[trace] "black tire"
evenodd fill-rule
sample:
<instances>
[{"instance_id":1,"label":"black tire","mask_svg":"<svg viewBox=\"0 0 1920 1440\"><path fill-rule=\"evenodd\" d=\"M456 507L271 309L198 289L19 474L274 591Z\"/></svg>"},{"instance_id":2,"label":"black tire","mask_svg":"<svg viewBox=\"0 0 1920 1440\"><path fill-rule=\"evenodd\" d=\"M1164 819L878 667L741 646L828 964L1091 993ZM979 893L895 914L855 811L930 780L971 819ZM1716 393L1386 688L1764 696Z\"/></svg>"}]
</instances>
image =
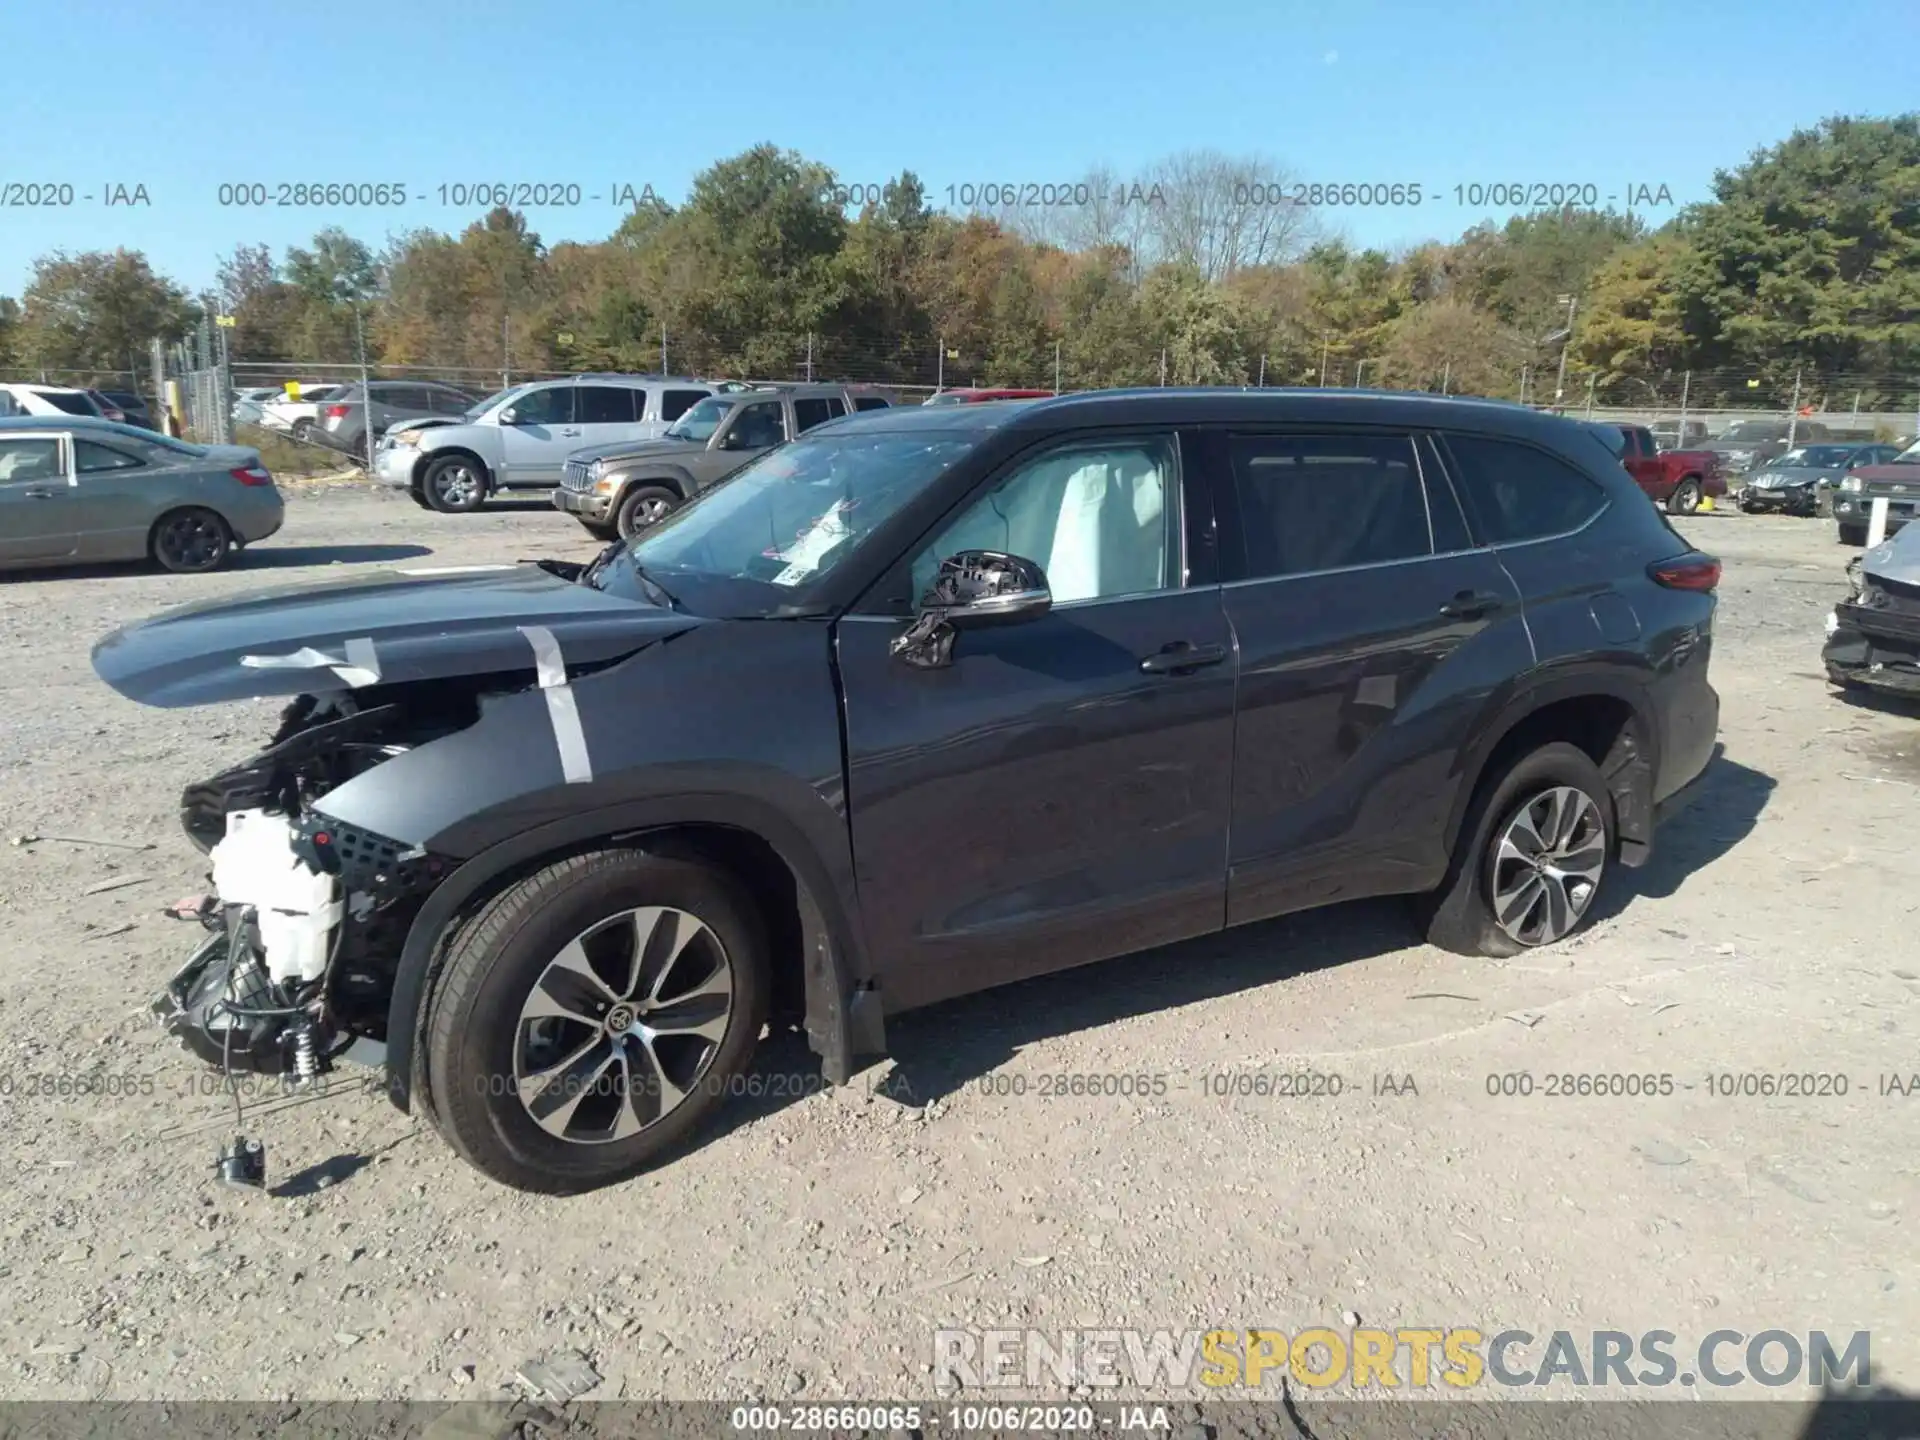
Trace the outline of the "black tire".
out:
<instances>
[{"instance_id":1,"label":"black tire","mask_svg":"<svg viewBox=\"0 0 1920 1440\"><path fill-rule=\"evenodd\" d=\"M1865 545L1867 537L1867 527L1861 525L1841 524L1837 527L1837 541L1844 545L1859 547Z\"/></svg>"},{"instance_id":2,"label":"black tire","mask_svg":"<svg viewBox=\"0 0 1920 1440\"><path fill-rule=\"evenodd\" d=\"M314 419L305 416L295 419L291 428L292 437L296 442L304 444L309 442L310 434L314 426Z\"/></svg>"},{"instance_id":3,"label":"black tire","mask_svg":"<svg viewBox=\"0 0 1920 1440\"><path fill-rule=\"evenodd\" d=\"M1699 482L1690 477L1682 480L1670 494L1667 501L1668 513L1676 515L1692 515L1698 511L1702 493Z\"/></svg>"},{"instance_id":4,"label":"black tire","mask_svg":"<svg viewBox=\"0 0 1920 1440\"><path fill-rule=\"evenodd\" d=\"M1465 816L1447 876L1436 890L1412 898L1415 913L1429 943L1457 954L1494 957L1512 956L1532 946L1516 939L1501 927L1493 909L1492 896L1498 839L1522 808L1555 786L1581 790L1594 804L1604 830L1604 867L1572 927L1553 940L1565 939L1588 922L1616 859L1617 833L1613 802L1595 763L1575 745L1554 741L1518 759L1500 775L1485 777Z\"/></svg>"},{"instance_id":5,"label":"black tire","mask_svg":"<svg viewBox=\"0 0 1920 1440\"><path fill-rule=\"evenodd\" d=\"M224 518L212 510L201 507L185 507L165 513L156 521L150 533L149 552L155 562L170 572L186 574L206 573L219 569L226 563L235 547L234 537Z\"/></svg>"},{"instance_id":6,"label":"black tire","mask_svg":"<svg viewBox=\"0 0 1920 1440\"><path fill-rule=\"evenodd\" d=\"M615 528L620 537L630 539L669 514L682 503L680 495L668 485L643 483L630 488L622 497L616 516Z\"/></svg>"},{"instance_id":7,"label":"black tire","mask_svg":"<svg viewBox=\"0 0 1920 1440\"><path fill-rule=\"evenodd\" d=\"M431 511L433 508L422 489L415 487L409 489L407 493L410 499L420 508Z\"/></svg>"},{"instance_id":8,"label":"black tire","mask_svg":"<svg viewBox=\"0 0 1920 1440\"><path fill-rule=\"evenodd\" d=\"M487 478L483 465L468 455L452 454L439 457L429 463L421 483L429 508L441 513L473 513L484 505L487 495Z\"/></svg>"},{"instance_id":9,"label":"black tire","mask_svg":"<svg viewBox=\"0 0 1920 1440\"><path fill-rule=\"evenodd\" d=\"M764 926L750 897L730 874L703 864L630 850L605 850L562 859L509 886L469 918L450 939L440 980L428 1002L425 1048L428 1088L436 1127L463 1158L494 1179L524 1192L575 1194L632 1177L689 1137L721 1105L748 1065L766 1019L770 986ZM731 1009L724 1034L704 1055L680 1102L630 1137L589 1142L565 1139L541 1127L518 1094L515 1066L525 1005L554 957L593 927L644 905L672 907L694 917L710 930L731 973Z\"/></svg>"}]
</instances>

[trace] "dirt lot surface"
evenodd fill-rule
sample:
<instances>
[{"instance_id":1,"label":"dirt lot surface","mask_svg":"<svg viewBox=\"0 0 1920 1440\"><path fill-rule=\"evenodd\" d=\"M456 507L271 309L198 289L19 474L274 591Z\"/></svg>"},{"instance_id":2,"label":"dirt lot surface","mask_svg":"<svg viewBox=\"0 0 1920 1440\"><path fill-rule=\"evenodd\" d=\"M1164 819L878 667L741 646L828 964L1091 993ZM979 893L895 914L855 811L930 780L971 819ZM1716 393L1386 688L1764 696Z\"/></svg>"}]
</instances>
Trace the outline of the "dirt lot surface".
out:
<instances>
[{"instance_id":1,"label":"dirt lot surface","mask_svg":"<svg viewBox=\"0 0 1920 1440\"><path fill-rule=\"evenodd\" d=\"M1712 1330L1873 1331L1874 1380L1920 1386L1919 1099L1882 1095L1883 1076L1918 1072L1920 719L1839 699L1818 671L1823 622L1848 557L1824 522L1704 515L1683 528L1727 561L1715 659L1725 751L1647 869L1614 874L1599 922L1572 944L1504 963L1461 959L1416 944L1398 905L1370 903L1294 918L951 1004L889 1025L896 1061L847 1088L738 1101L709 1142L645 1179L583 1199L533 1199L491 1185L381 1097L343 1090L247 1126L269 1142L270 1194L219 1189L211 1165L232 1115L200 1067L154 1029L144 1005L194 941L160 906L203 888L204 863L176 824L180 788L257 749L271 705L157 712L122 701L91 675L88 647L111 627L178 602L386 564L441 565L592 552L576 526L542 507L450 518L344 486L294 493L287 529L223 575L179 579L135 570L0 578L0 832L151 843L139 851L53 841L0 845L0 1397L468 1399L495 1393L527 1358L568 1346L592 1358L604 1397L899 1397L931 1394L932 1331L942 1326L1299 1328L1347 1323L1677 1332L1682 1353ZM1303 1070L1342 1077L1338 1098L1217 1097L1205 1077ZM1807 1098L1712 1094L1711 1076L1840 1075L1848 1093ZM1547 1098L1548 1075L1672 1075L1669 1095ZM1041 1095L1043 1076L1169 1076L1161 1095ZM784 1037L761 1050L767 1077L808 1072L804 1047ZM1532 1096L1490 1096L1487 1077L1525 1073Z\"/></svg>"}]
</instances>

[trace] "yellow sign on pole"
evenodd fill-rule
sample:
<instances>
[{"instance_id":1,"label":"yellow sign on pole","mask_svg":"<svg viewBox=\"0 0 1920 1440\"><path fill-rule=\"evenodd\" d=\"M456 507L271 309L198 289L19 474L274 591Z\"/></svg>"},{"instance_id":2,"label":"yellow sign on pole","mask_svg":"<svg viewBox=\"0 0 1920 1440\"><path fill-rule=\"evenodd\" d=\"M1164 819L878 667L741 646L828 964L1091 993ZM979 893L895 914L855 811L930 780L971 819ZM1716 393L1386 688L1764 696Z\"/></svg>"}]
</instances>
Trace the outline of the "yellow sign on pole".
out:
<instances>
[{"instance_id":1,"label":"yellow sign on pole","mask_svg":"<svg viewBox=\"0 0 1920 1440\"><path fill-rule=\"evenodd\" d=\"M232 315L223 314L216 316L216 325L220 328L234 328L236 324L236 318Z\"/></svg>"},{"instance_id":2,"label":"yellow sign on pole","mask_svg":"<svg viewBox=\"0 0 1920 1440\"><path fill-rule=\"evenodd\" d=\"M301 399L301 389L298 381L287 381L284 387L285 393L290 401L297 402Z\"/></svg>"},{"instance_id":3,"label":"yellow sign on pole","mask_svg":"<svg viewBox=\"0 0 1920 1440\"><path fill-rule=\"evenodd\" d=\"M575 337L573 333L569 331L561 331L556 336L556 342L561 345L569 346L574 343Z\"/></svg>"}]
</instances>

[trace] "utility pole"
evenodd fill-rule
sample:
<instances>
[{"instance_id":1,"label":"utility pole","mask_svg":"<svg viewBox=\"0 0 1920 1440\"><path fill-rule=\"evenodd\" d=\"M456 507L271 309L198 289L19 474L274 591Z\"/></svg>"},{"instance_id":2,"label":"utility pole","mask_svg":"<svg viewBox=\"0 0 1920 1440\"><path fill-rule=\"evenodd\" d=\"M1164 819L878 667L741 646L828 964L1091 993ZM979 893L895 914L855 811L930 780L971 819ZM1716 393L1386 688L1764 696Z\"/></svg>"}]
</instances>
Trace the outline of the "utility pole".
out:
<instances>
[{"instance_id":1,"label":"utility pole","mask_svg":"<svg viewBox=\"0 0 1920 1440\"><path fill-rule=\"evenodd\" d=\"M1323 334L1323 343L1320 367L1319 384L1320 388L1325 388L1327 381L1328 350L1330 343L1330 336Z\"/></svg>"},{"instance_id":2,"label":"utility pole","mask_svg":"<svg viewBox=\"0 0 1920 1440\"><path fill-rule=\"evenodd\" d=\"M363 308L359 303L355 308L357 353L359 366L367 467L370 475L374 467L374 429L371 418L371 405L370 379L367 364L364 331Z\"/></svg>"},{"instance_id":3,"label":"utility pole","mask_svg":"<svg viewBox=\"0 0 1920 1440\"><path fill-rule=\"evenodd\" d=\"M808 383L813 382L813 332L809 331L806 338L805 378Z\"/></svg>"},{"instance_id":4,"label":"utility pole","mask_svg":"<svg viewBox=\"0 0 1920 1440\"><path fill-rule=\"evenodd\" d=\"M1055 344L1054 367L1054 391L1056 395L1061 393L1062 369L1062 343L1057 339Z\"/></svg>"},{"instance_id":5,"label":"utility pole","mask_svg":"<svg viewBox=\"0 0 1920 1440\"><path fill-rule=\"evenodd\" d=\"M1159 385L1163 387L1166 385L1167 359L1167 348L1163 346L1160 355Z\"/></svg>"},{"instance_id":6,"label":"utility pole","mask_svg":"<svg viewBox=\"0 0 1920 1440\"><path fill-rule=\"evenodd\" d=\"M1367 363L1372 363L1364 359L1356 363L1355 377L1353 384L1354 388L1360 388L1364 373L1364 368Z\"/></svg>"},{"instance_id":7,"label":"utility pole","mask_svg":"<svg viewBox=\"0 0 1920 1440\"><path fill-rule=\"evenodd\" d=\"M1566 364L1570 348L1577 300L1577 295L1570 294L1560 297L1568 307L1568 314L1566 331L1562 344L1555 395L1555 404L1558 408L1563 402Z\"/></svg>"},{"instance_id":8,"label":"utility pole","mask_svg":"<svg viewBox=\"0 0 1920 1440\"><path fill-rule=\"evenodd\" d=\"M1527 400L1530 369L1529 365L1523 364L1520 382L1519 403L1523 406L1527 404Z\"/></svg>"},{"instance_id":9,"label":"utility pole","mask_svg":"<svg viewBox=\"0 0 1920 1440\"><path fill-rule=\"evenodd\" d=\"M1686 430L1690 389L1690 369L1683 373L1683 390L1680 408L1680 415L1675 440L1675 449L1688 449Z\"/></svg>"},{"instance_id":10,"label":"utility pole","mask_svg":"<svg viewBox=\"0 0 1920 1440\"><path fill-rule=\"evenodd\" d=\"M1263 353L1260 358L1259 371L1257 385L1260 388L1264 388L1264 383L1267 364L1267 356Z\"/></svg>"},{"instance_id":11,"label":"utility pole","mask_svg":"<svg viewBox=\"0 0 1920 1440\"><path fill-rule=\"evenodd\" d=\"M502 359L501 386L503 390L511 387L510 338L510 314L503 308L502 327Z\"/></svg>"},{"instance_id":12,"label":"utility pole","mask_svg":"<svg viewBox=\"0 0 1920 1440\"><path fill-rule=\"evenodd\" d=\"M1442 392L1443 398L1449 394L1450 386L1450 361L1447 361L1443 369L1443 379Z\"/></svg>"},{"instance_id":13,"label":"utility pole","mask_svg":"<svg viewBox=\"0 0 1920 1440\"><path fill-rule=\"evenodd\" d=\"M669 374L668 363L668 341L666 324L663 320L661 327L661 371L663 375Z\"/></svg>"},{"instance_id":14,"label":"utility pole","mask_svg":"<svg viewBox=\"0 0 1920 1440\"><path fill-rule=\"evenodd\" d=\"M1597 372L1590 372L1586 406L1586 418L1590 420L1593 414L1595 391L1597 380Z\"/></svg>"},{"instance_id":15,"label":"utility pole","mask_svg":"<svg viewBox=\"0 0 1920 1440\"><path fill-rule=\"evenodd\" d=\"M937 337L936 394L944 389L944 362L946 351L943 334Z\"/></svg>"},{"instance_id":16,"label":"utility pole","mask_svg":"<svg viewBox=\"0 0 1920 1440\"><path fill-rule=\"evenodd\" d=\"M1794 449L1799 407L1802 367L1797 364L1789 414L1789 430L1787 440L1787 449Z\"/></svg>"}]
</instances>

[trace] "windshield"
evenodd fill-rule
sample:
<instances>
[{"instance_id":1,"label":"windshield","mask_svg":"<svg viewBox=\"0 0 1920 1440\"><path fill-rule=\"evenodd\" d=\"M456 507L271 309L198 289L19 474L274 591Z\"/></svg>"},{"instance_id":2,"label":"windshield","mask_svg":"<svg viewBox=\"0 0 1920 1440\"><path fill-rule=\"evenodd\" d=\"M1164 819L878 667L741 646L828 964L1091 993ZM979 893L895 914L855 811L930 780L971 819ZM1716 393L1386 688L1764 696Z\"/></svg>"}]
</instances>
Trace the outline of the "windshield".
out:
<instances>
[{"instance_id":1,"label":"windshield","mask_svg":"<svg viewBox=\"0 0 1920 1440\"><path fill-rule=\"evenodd\" d=\"M522 384L503 389L479 401L463 412L463 419L476 420L487 411L510 397L530 387L526 384Z\"/></svg>"},{"instance_id":2,"label":"windshield","mask_svg":"<svg viewBox=\"0 0 1920 1440\"><path fill-rule=\"evenodd\" d=\"M1779 438L1783 433L1783 427L1771 422L1740 422L1731 426L1717 438L1724 440L1748 440L1753 441Z\"/></svg>"},{"instance_id":3,"label":"windshield","mask_svg":"<svg viewBox=\"0 0 1920 1440\"><path fill-rule=\"evenodd\" d=\"M764 615L792 602L796 591L822 578L856 549L858 543L971 449L976 439L949 433L857 433L798 440L772 450L658 525L604 566L593 582L600 589L646 599L636 568L697 612L734 617Z\"/></svg>"},{"instance_id":4,"label":"windshield","mask_svg":"<svg viewBox=\"0 0 1920 1440\"><path fill-rule=\"evenodd\" d=\"M1789 451L1773 462L1771 468L1803 467L1808 468L1842 468L1848 464L1853 452L1851 447L1828 445L1804 447Z\"/></svg>"},{"instance_id":5,"label":"windshield","mask_svg":"<svg viewBox=\"0 0 1920 1440\"><path fill-rule=\"evenodd\" d=\"M708 396L689 409L664 432L667 437L704 443L712 437L727 413L736 402L732 399L719 396Z\"/></svg>"}]
</instances>

